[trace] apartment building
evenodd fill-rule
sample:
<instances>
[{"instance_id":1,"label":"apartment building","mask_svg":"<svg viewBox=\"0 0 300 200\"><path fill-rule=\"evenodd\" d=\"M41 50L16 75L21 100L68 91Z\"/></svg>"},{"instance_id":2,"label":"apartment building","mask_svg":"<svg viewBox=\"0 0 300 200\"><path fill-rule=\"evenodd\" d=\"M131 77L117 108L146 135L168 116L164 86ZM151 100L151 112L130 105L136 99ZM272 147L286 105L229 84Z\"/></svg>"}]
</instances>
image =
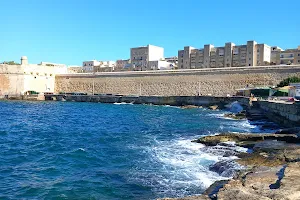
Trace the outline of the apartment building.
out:
<instances>
[{"instance_id":1,"label":"apartment building","mask_svg":"<svg viewBox=\"0 0 300 200\"><path fill-rule=\"evenodd\" d=\"M201 49L197 49L196 54L196 68L204 68L204 50L202 47Z\"/></svg>"},{"instance_id":2,"label":"apartment building","mask_svg":"<svg viewBox=\"0 0 300 200\"><path fill-rule=\"evenodd\" d=\"M235 45L234 43L228 42L229 43L225 43L224 54L225 55L224 62L224 66L227 67L232 67L233 51L233 49Z\"/></svg>"},{"instance_id":3,"label":"apartment building","mask_svg":"<svg viewBox=\"0 0 300 200\"><path fill-rule=\"evenodd\" d=\"M69 74L70 73L83 73L83 67L81 66L68 66L67 70Z\"/></svg>"},{"instance_id":4,"label":"apartment building","mask_svg":"<svg viewBox=\"0 0 300 200\"><path fill-rule=\"evenodd\" d=\"M247 45L246 49L247 53L246 60L246 66L257 66L257 42L253 41L247 41Z\"/></svg>"},{"instance_id":5,"label":"apartment building","mask_svg":"<svg viewBox=\"0 0 300 200\"><path fill-rule=\"evenodd\" d=\"M283 51L277 52L276 64L279 65L299 65L300 63L300 47L299 45L297 49L288 49Z\"/></svg>"},{"instance_id":6,"label":"apartment building","mask_svg":"<svg viewBox=\"0 0 300 200\"><path fill-rule=\"evenodd\" d=\"M149 61L148 63L150 71L151 70L171 70L175 68L175 65L173 63L163 60L159 60L155 61Z\"/></svg>"},{"instance_id":7,"label":"apartment building","mask_svg":"<svg viewBox=\"0 0 300 200\"><path fill-rule=\"evenodd\" d=\"M211 57L211 52L214 51L214 46L210 44L206 45L204 45L203 54L203 66L204 68L208 68L211 66L211 62L210 55Z\"/></svg>"},{"instance_id":8,"label":"apartment building","mask_svg":"<svg viewBox=\"0 0 300 200\"><path fill-rule=\"evenodd\" d=\"M283 49L277 46L272 46L271 49L271 55L270 64L272 65L276 65L277 60L277 56L278 52L284 51Z\"/></svg>"},{"instance_id":9,"label":"apartment building","mask_svg":"<svg viewBox=\"0 0 300 200\"><path fill-rule=\"evenodd\" d=\"M265 44L258 44L254 41L247 41L247 44L243 45L236 45L230 42L226 43L224 47L215 47L210 44L204 45L204 48L198 49L188 46L181 50L178 51L178 63L179 69L185 69L208 68L236 67L254 66L263 65L269 65L271 58L271 47Z\"/></svg>"},{"instance_id":10,"label":"apartment building","mask_svg":"<svg viewBox=\"0 0 300 200\"><path fill-rule=\"evenodd\" d=\"M247 45L238 45L233 47L232 58L232 67L243 67L247 65Z\"/></svg>"},{"instance_id":11,"label":"apartment building","mask_svg":"<svg viewBox=\"0 0 300 200\"><path fill-rule=\"evenodd\" d=\"M172 56L174 57L167 57L166 56L165 61L172 63L176 65L178 64L178 57L176 56Z\"/></svg>"},{"instance_id":12,"label":"apartment building","mask_svg":"<svg viewBox=\"0 0 300 200\"><path fill-rule=\"evenodd\" d=\"M148 64L149 61L155 61L164 59L164 48L152 45L147 45L147 46L132 48L130 50L130 58L132 65L133 68L135 68L135 70L146 70L150 69L149 65Z\"/></svg>"},{"instance_id":13,"label":"apartment building","mask_svg":"<svg viewBox=\"0 0 300 200\"><path fill-rule=\"evenodd\" d=\"M197 65L196 60L198 49L191 49L190 56L190 64L189 68L191 69L195 69ZM186 60L185 60L186 63L188 61ZM187 57L185 58L187 59Z\"/></svg>"},{"instance_id":14,"label":"apartment building","mask_svg":"<svg viewBox=\"0 0 300 200\"><path fill-rule=\"evenodd\" d=\"M101 62L96 60L92 60L90 61L84 61L82 67L83 67L83 71L86 73L90 73L94 72L94 68L98 66L100 66Z\"/></svg>"},{"instance_id":15,"label":"apartment building","mask_svg":"<svg viewBox=\"0 0 300 200\"><path fill-rule=\"evenodd\" d=\"M221 68L225 67L225 47L218 47L216 48L215 61L215 67L217 68Z\"/></svg>"},{"instance_id":16,"label":"apartment building","mask_svg":"<svg viewBox=\"0 0 300 200\"><path fill-rule=\"evenodd\" d=\"M209 64L209 68L216 68L216 56L217 48L213 47L210 49L210 55L209 59L210 57Z\"/></svg>"},{"instance_id":17,"label":"apartment building","mask_svg":"<svg viewBox=\"0 0 300 200\"><path fill-rule=\"evenodd\" d=\"M271 63L271 47L265 44L257 44L256 48L257 54L257 61L256 66L261 66L270 65Z\"/></svg>"},{"instance_id":18,"label":"apartment building","mask_svg":"<svg viewBox=\"0 0 300 200\"><path fill-rule=\"evenodd\" d=\"M192 50L196 49L195 48L190 46L186 46L185 48L184 46L184 50L179 50L178 53L178 69L189 69L191 68L191 64L190 60L191 58L191 54Z\"/></svg>"},{"instance_id":19,"label":"apartment building","mask_svg":"<svg viewBox=\"0 0 300 200\"><path fill-rule=\"evenodd\" d=\"M125 68L129 68L130 66L129 67L130 63L130 59L127 59L123 60L117 60L116 63L114 71L121 71L125 69Z\"/></svg>"}]
</instances>

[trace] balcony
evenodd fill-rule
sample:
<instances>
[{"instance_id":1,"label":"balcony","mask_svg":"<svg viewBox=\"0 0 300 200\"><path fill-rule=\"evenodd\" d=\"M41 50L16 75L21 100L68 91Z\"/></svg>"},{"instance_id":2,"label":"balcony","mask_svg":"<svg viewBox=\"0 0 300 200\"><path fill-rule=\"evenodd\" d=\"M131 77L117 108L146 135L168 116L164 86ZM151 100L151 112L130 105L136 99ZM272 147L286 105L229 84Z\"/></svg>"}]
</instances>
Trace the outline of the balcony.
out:
<instances>
[{"instance_id":1,"label":"balcony","mask_svg":"<svg viewBox=\"0 0 300 200\"><path fill-rule=\"evenodd\" d=\"M290 54L288 55L280 55L280 59L294 59L294 54Z\"/></svg>"}]
</instances>

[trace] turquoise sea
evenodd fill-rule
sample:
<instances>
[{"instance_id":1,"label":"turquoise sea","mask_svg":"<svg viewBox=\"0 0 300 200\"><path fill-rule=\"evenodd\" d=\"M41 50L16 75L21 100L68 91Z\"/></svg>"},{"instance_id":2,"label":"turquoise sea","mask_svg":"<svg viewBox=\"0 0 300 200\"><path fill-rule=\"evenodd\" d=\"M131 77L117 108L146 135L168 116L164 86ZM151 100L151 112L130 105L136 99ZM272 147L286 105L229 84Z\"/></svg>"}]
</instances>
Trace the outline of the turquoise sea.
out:
<instances>
[{"instance_id":1,"label":"turquoise sea","mask_svg":"<svg viewBox=\"0 0 300 200\"><path fill-rule=\"evenodd\" d=\"M212 111L204 109L181 109L176 107L122 104L83 103L67 102L9 102L1 101L0 109L0 199L103 199L107 200L116 199L155 199L161 197L179 197L189 195L200 194L211 184L216 180L228 178L232 175L231 171L241 166L232 163L237 151L247 151L247 149L238 148L231 144L211 148L190 141L204 135L209 135L224 132L270 132L270 130L262 130L261 126L265 122L249 122L245 120L238 121L223 118L224 111ZM224 161L230 163L226 169L216 171L212 166L216 163Z\"/></svg>"}]
</instances>

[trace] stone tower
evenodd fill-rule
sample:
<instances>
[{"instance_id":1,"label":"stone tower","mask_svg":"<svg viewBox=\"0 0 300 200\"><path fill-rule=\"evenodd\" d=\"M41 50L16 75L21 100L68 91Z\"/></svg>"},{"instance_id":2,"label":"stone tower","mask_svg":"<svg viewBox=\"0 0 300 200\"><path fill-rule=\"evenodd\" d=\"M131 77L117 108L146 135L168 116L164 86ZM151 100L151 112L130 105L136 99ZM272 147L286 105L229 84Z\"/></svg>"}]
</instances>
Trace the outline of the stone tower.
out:
<instances>
[{"instance_id":1,"label":"stone tower","mask_svg":"<svg viewBox=\"0 0 300 200\"><path fill-rule=\"evenodd\" d=\"M21 65L28 65L28 58L26 56L22 56L21 59Z\"/></svg>"}]
</instances>

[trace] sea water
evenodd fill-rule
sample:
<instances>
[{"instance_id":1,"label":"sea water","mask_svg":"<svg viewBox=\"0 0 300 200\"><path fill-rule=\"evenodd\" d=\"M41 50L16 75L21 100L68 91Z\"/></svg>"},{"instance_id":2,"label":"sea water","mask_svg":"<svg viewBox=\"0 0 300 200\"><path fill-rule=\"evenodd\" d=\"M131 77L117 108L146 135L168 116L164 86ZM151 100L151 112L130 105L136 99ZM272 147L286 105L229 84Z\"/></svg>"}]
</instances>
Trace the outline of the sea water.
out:
<instances>
[{"instance_id":1,"label":"sea water","mask_svg":"<svg viewBox=\"0 0 300 200\"><path fill-rule=\"evenodd\" d=\"M210 167L219 162L229 162L236 159L235 153L241 151L247 151L247 149L237 147L231 143L224 146L208 147L190 141L205 135L211 135L224 132L269 132L269 130L261 130L259 126L244 120L232 120L223 118L224 111L212 111L205 109L181 109L177 107L123 104L80 103L72 102L19 102L0 102L0 199L146 199L154 199L162 197L180 197L190 195L200 194L212 183L217 180L228 179L233 174L228 172L240 167L236 164L232 164L220 173Z\"/></svg>"}]
</instances>

